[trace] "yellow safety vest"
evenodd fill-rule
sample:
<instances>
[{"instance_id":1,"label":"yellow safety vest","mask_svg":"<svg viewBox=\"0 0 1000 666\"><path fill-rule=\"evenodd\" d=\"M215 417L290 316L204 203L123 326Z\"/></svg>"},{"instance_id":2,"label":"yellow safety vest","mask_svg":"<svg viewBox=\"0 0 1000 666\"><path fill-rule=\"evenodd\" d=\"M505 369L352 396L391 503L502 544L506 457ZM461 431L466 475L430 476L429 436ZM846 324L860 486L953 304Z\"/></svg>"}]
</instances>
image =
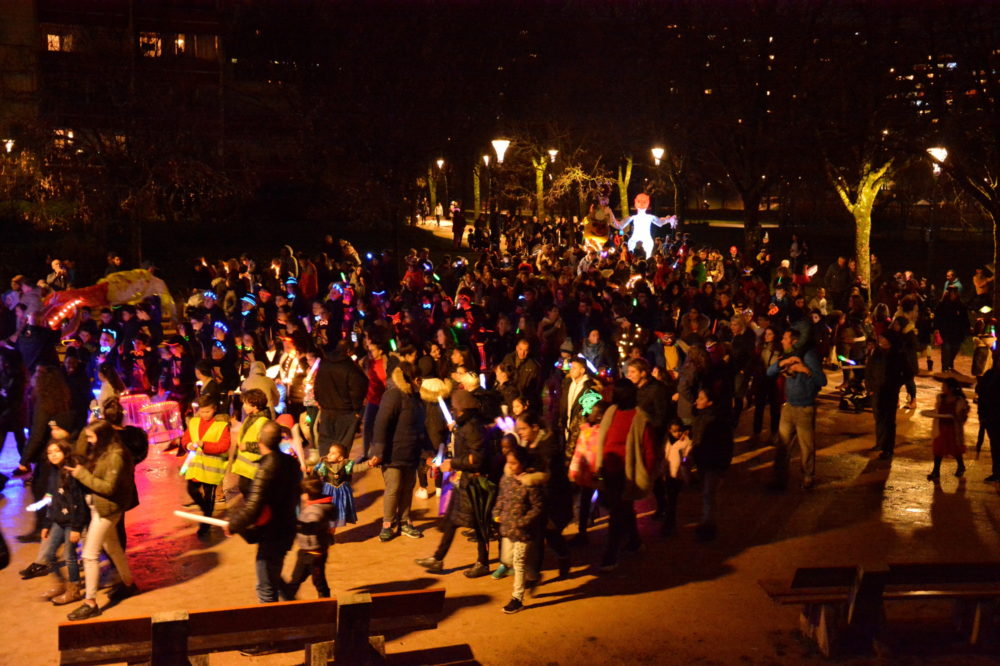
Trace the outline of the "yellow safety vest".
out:
<instances>
[{"instance_id":1,"label":"yellow safety vest","mask_svg":"<svg viewBox=\"0 0 1000 666\"><path fill-rule=\"evenodd\" d=\"M254 414L254 420L248 425L245 421L240 434L237 455L232 468L233 473L252 480L257 470L257 464L263 455L258 451L251 451L247 449L247 444L256 444L259 440L259 433L264 423L268 421L267 416Z\"/></svg>"},{"instance_id":2,"label":"yellow safety vest","mask_svg":"<svg viewBox=\"0 0 1000 666\"><path fill-rule=\"evenodd\" d=\"M188 424L188 431L191 442L198 446L185 474L185 479L198 481L210 485L217 485L222 482L228 461L228 452L220 455L207 454L202 451L201 446L202 442L218 442L222 437L229 424L226 420L214 420L202 440L199 435L201 421L199 417L192 417Z\"/></svg>"}]
</instances>

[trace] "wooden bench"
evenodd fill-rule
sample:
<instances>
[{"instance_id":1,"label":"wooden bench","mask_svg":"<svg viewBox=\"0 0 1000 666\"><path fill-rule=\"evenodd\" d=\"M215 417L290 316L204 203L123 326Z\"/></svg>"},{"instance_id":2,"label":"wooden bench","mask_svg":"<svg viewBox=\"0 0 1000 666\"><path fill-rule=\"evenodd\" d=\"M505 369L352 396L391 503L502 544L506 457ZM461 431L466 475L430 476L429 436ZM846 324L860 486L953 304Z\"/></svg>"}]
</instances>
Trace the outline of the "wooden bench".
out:
<instances>
[{"instance_id":1,"label":"wooden bench","mask_svg":"<svg viewBox=\"0 0 1000 666\"><path fill-rule=\"evenodd\" d=\"M445 589L355 595L349 602L340 605L333 599L298 601L191 612L179 611L148 616L117 619L101 619L59 624L58 637L61 664L85 665L124 662L131 664L207 664L209 653L238 650L265 643L272 644L281 651L305 650L305 664L312 666L326 665L333 657L346 663L377 663L385 660L384 633L435 628L443 609Z\"/></svg>"},{"instance_id":2,"label":"wooden bench","mask_svg":"<svg viewBox=\"0 0 1000 666\"><path fill-rule=\"evenodd\" d=\"M832 656L842 647L871 648L884 621L884 601L949 600L955 602L957 628L968 635L970 644L977 647L993 638L997 602L1000 597L1000 563L901 563L884 566L859 566L799 568L790 580L763 580L758 583L773 601L785 605L803 605L799 628L825 656Z\"/></svg>"}]
</instances>

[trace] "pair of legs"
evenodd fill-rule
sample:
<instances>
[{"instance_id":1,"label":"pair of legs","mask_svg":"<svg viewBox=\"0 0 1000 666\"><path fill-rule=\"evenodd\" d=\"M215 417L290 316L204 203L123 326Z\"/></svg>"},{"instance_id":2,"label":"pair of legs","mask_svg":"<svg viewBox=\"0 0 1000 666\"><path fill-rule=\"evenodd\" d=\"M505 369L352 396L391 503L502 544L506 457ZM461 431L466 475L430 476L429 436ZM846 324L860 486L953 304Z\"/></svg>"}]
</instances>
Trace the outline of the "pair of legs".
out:
<instances>
[{"instance_id":1,"label":"pair of legs","mask_svg":"<svg viewBox=\"0 0 1000 666\"><path fill-rule=\"evenodd\" d=\"M328 549L323 549L319 551L307 551L301 549L297 551L295 565L290 578L282 587L280 596L285 600L294 600L301 585L310 576L319 598L329 598L331 594L330 588L326 579L325 568L328 556Z\"/></svg>"},{"instance_id":2,"label":"pair of legs","mask_svg":"<svg viewBox=\"0 0 1000 666\"><path fill-rule=\"evenodd\" d=\"M379 404L366 404L364 408L363 417L363 458L366 459L369 457L369 453L374 433L374 427Z\"/></svg>"},{"instance_id":3,"label":"pair of legs","mask_svg":"<svg viewBox=\"0 0 1000 666\"><path fill-rule=\"evenodd\" d=\"M797 436L801 453L801 462L804 486L812 485L815 477L815 406L794 406L787 403L782 407L779 426L774 465L774 485L782 488L787 485L789 464L791 456L791 441Z\"/></svg>"},{"instance_id":4,"label":"pair of legs","mask_svg":"<svg viewBox=\"0 0 1000 666\"><path fill-rule=\"evenodd\" d=\"M256 588L259 603L272 603L278 601L283 582L281 576L281 572L285 555L291 545L285 542L267 541L261 541L258 545L255 563L257 581Z\"/></svg>"},{"instance_id":5,"label":"pair of legs","mask_svg":"<svg viewBox=\"0 0 1000 666\"><path fill-rule=\"evenodd\" d=\"M522 602L526 583L531 583L538 580L539 574L534 564L535 559L532 552L534 548L532 542L513 541L505 536L501 541L500 556L501 564L513 570L513 583L512 598Z\"/></svg>"},{"instance_id":6,"label":"pair of legs","mask_svg":"<svg viewBox=\"0 0 1000 666\"><path fill-rule=\"evenodd\" d=\"M320 410L316 427L317 448L320 458L325 457L328 453L332 443L338 443L342 445L350 452L357 429L358 419L353 413L338 413L331 410Z\"/></svg>"},{"instance_id":7,"label":"pair of legs","mask_svg":"<svg viewBox=\"0 0 1000 666\"><path fill-rule=\"evenodd\" d=\"M206 517L212 517L214 510L216 490L217 486L189 479L187 483L187 490L189 495ZM198 535L205 535L209 533L211 527L206 524L199 524L198 531Z\"/></svg>"},{"instance_id":8,"label":"pair of legs","mask_svg":"<svg viewBox=\"0 0 1000 666\"><path fill-rule=\"evenodd\" d=\"M660 531L666 535L671 533L676 529L678 502L683 483L682 479L671 477L668 471L666 474L654 480L653 492L657 507L657 514L662 517L663 523Z\"/></svg>"},{"instance_id":9,"label":"pair of legs","mask_svg":"<svg viewBox=\"0 0 1000 666\"><path fill-rule=\"evenodd\" d=\"M64 556L67 568L67 578L69 582L78 583L80 579L78 562L76 555L76 546L71 540L71 531L68 525L64 526L54 522L48 528L49 532L36 560L37 564L48 564L57 577L61 577L58 571L58 560L57 556L60 545L64 545Z\"/></svg>"},{"instance_id":10,"label":"pair of legs","mask_svg":"<svg viewBox=\"0 0 1000 666\"><path fill-rule=\"evenodd\" d=\"M133 585L133 576L123 550L118 540L116 525L123 514L117 513L102 517L98 513L95 507L91 505L91 519L83 549L83 556L86 590L86 604L97 607L96 599L99 585L100 573L99 556L103 548L119 575L124 586Z\"/></svg>"},{"instance_id":11,"label":"pair of legs","mask_svg":"<svg viewBox=\"0 0 1000 666\"><path fill-rule=\"evenodd\" d=\"M453 522L449 519L445 518L442 538L433 556L435 560L442 561L447 554L452 544L456 533L461 527ZM489 559L488 551L489 542L480 541L477 535L476 541L477 549L477 564L488 565ZM457 501L455 497L451 501Z\"/></svg>"},{"instance_id":12,"label":"pair of legs","mask_svg":"<svg viewBox=\"0 0 1000 666\"><path fill-rule=\"evenodd\" d=\"M386 467L383 473L385 485L383 500L383 529L391 529L398 526L410 523L410 513L417 472L416 468L408 467Z\"/></svg>"},{"instance_id":13,"label":"pair of legs","mask_svg":"<svg viewBox=\"0 0 1000 666\"><path fill-rule=\"evenodd\" d=\"M777 383L764 377L762 384L754 394L754 410L752 432L756 436L762 433L765 410L769 411L770 417L769 431L773 437L777 432L780 420L781 408L781 402L777 388Z\"/></svg>"},{"instance_id":14,"label":"pair of legs","mask_svg":"<svg viewBox=\"0 0 1000 666\"><path fill-rule=\"evenodd\" d=\"M927 476L928 480L937 480L940 476L940 470L943 460L943 456L934 456L933 471ZM962 454L954 455L957 463L957 467L955 475L959 477L963 476L965 471L965 464Z\"/></svg>"},{"instance_id":15,"label":"pair of legs","mask_svg":"<svg viewBox=\"0 0 1000 666\"><path fill-rule=\"evenodd\" d=\"M634 502L623 499L623 494L625 483L624 473L608 475L605 480L605 487L600 496L601 502L609 511L609 526L608 541L602 563L606 565L613 565L617 563L619 551L623 545L630 550L636 550L641 543L638 533L636 517L634 509Z\"/></svg>"},{"instance_id":16,"label":"pair of legs","mask_svg":"<svg viewBox=\"0 0 1000 666\"><path fill-rule=\"evenodd\" d=\"M896 419L898 403L899 386L886 386L875 392L872 398L873 413L875 418L876 445L884 457L889 457L893 455L896 432Z\"/></svg>"}]
</instances>

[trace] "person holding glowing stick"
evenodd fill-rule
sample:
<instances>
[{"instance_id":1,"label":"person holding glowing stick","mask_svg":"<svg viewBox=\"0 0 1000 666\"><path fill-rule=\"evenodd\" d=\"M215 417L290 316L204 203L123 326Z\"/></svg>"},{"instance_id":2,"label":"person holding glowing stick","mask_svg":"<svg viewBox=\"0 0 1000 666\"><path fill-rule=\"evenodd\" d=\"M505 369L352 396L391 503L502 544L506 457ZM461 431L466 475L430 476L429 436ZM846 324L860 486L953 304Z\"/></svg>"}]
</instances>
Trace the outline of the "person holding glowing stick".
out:
<instances>
[{"instance_id":1,"label":"person holding glowing stick","mask_svg":"<svg viewBox=\"0 0 1000 666\"><path fill-rule=\"evenodd\" d=\"M217 403L209 396L203 394L195 416L190 419L180 444L189 452L182 467L184 477L187 481L188 494L201 510L204 516L211 517L214 511L216 487L222 482L228 463L228 453L231 442L229 422L226 416L217 413ZM199 526L197 534L200 539L207 539L210 533L210 526L204 523Z\"/></svg>"}]
</instances>

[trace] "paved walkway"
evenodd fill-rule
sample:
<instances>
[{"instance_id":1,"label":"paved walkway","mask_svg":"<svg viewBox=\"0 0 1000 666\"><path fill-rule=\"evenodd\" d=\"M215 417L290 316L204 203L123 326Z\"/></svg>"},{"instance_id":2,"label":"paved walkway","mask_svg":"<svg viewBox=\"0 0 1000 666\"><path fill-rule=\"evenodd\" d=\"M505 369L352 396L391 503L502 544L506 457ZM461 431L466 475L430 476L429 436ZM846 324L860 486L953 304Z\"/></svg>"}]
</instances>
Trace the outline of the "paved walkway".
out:
<instances>
[{"instance_id":1,"label":"paved walkway","mask_svg":"<svg viewBox=\"0 0 1000 666\"><path fill-rule=\"evenodd\" d=\"M823 394L818 427L818 487L807 493L769 494L763 489L770 470L771 447L750 448L745 435L737 446L737 460L720 490L720 537L712 544L697 543L692 532L701 505L698 492L686 489L681 498L681 531L669 540L660 539L646 503L640 525L645 547L610 575L594 576L607 528L601 519L589 549L575 553L572 577L554 582L551 568L524 612L507 617L499 610L510 596L510 580L467 579L458 572L474 561L474 545L459 538L446 561L447 575L433 577L411 563L413 558L429 555L438 541L436 500L414 500L418 524L427 528L424 540L399 539L383 545L377 539L383 485L379 473L363 473L355 484L360 523L340 531L327 570L335 595L361 590L378 591L446 586L448 597L445 616L438 630L393 637L386 645L390 653L467 643L478 661L487 664L607 664L612 663L785 664L824 663L797 636L797 610L773 605L757 586L758 579L787 575L794 567L871 561L995 560L1000 552L1000 505L997 488L982 481L989 472L989 445L980 460L970 453L966 478L953 477L954 462L946 462L940 486L924 479L930 468L930 420L900 411L897 458L884 464L871 455L872 415L838 412L836 395L830 390ZM143 594L107 611L106 617L123 617L177 609L198 609L254 603L253 548L238 538L217 537L207 546L196 540L193 527L170 514L186 501L178 459L155 450L137 472L142 505L128 514L129 556ZM68 611L38 600L47 580L20 581L16 572L30 562L38 547L12 541L12 565L0 574L4 602L0 607L0 665L21 666L56 663L56 626ZM995 662L971 655L947 656L948 651L962 647L947 630L950 607L931 603L888 606L890 619L912 618L892 625L890 644L902 663L982 664ZM11 481L0 505L0 523L8 538L24 530L28 517L22 508L30 501L20 481ZM924 376L918 380L920 409L931 408L938 382ZM302 657L288 654L254 660L250 663L294 664ZM0 458L0 469L9 470L15 463L11 441ZM233 653L213 658L213 663L248 663ZM853 659L845 663L891 663L896 660ZM978 423L973 415L966 436L973 441ZM307 599L315 595L308 582L300 593ZM744 414L740 433L745 433L751 416Z\"/></svg>"}]
</instances>

